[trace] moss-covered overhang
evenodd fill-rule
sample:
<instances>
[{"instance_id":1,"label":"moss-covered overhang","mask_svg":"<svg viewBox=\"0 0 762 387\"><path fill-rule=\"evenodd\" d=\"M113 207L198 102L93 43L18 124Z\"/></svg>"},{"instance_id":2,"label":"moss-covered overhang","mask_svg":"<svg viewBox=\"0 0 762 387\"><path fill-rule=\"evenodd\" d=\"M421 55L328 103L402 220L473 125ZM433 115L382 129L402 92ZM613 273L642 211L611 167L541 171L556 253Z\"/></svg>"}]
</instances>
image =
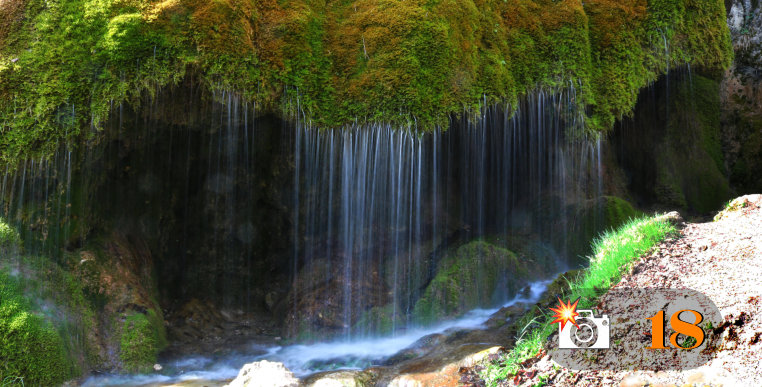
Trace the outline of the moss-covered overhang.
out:
<instances>
[{"instance_id":1,"label":"moss-covered overhang","mask_svg":"<svg viewBox=\"0 0 762 387\"><path fill-rule=\"evenodd\" d=\"M618 118L632 111L638 91L670 68L687 65L710 71L727 68L732 56L723 0L360 0L356 1L272 0L5 0L0 8L0 156L5 162L49 153L64 141L76 144L101 124L111 107L123 101L137 104L143 96L185 78L191 70L207 89L234 91L258 104L260 111L275 111L287 115L299 108L320 126L337 126L357 120L382 121L405 125L413 121L423 131L447 122L450 115L478 109L482 103L512 102L535 89L555 90L574 87L577 103L586 107L588 129L606 131Z\"/></svg>"}]
</instances>

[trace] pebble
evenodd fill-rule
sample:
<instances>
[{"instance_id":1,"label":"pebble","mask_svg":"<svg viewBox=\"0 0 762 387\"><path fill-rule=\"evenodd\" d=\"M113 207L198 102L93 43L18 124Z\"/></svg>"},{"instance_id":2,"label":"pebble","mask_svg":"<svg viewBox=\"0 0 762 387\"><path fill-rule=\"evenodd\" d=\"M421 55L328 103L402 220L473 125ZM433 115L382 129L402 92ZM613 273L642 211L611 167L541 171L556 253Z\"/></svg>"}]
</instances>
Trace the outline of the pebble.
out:
<instances>
[{"instance_id":1,"label":"pebble","mask_svg":"<svg viewBox=\"0 0 762 387\"><path fill-rule=\"evenodd\" d=\"M619 387L640 387L644 386L648 384L643 378L639 376L634 374L630 374L623 379L619 385Z\"/></svg>"}]
</instances>

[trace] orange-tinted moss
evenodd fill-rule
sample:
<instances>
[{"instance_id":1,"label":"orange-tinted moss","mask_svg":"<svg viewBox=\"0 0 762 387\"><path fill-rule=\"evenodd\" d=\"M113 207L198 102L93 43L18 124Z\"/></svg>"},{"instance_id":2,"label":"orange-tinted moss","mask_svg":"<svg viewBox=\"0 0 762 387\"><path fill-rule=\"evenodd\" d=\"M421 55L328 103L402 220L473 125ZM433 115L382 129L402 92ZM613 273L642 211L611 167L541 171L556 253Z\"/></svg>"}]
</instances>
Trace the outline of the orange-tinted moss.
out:
<instances>
[{"instance_id":1,"label":"orange-tinted moss","mask_svg":"<svg viewBox=\"0 0 762 387\"><path fill-rule=\"evenodd\" d=\"M482 103L512 102L535 89L575 88L579 104L589 107L588 128L606 131L617 118L630 113L639 89L672 67L685 65L718 70L728 66L732 54L721 0L461 0L211 0L62 0L57 7L44 7L41 0L28 0L21 28L0 46L0 125L6 137L0 140L0 155L7 160L51 150L59 140L78 141L80 128L103 121L112 101L138 101L139 94L182 79L190 67L208 88L236 91L260 104L259 111L274 110L287 116L300 107L319 126L339 126L359 119L404 124L416 123L423 130L447 122L451 113L476 112ZM73 112L62 125L61 111Z\"/></svg>"}]
</instances>

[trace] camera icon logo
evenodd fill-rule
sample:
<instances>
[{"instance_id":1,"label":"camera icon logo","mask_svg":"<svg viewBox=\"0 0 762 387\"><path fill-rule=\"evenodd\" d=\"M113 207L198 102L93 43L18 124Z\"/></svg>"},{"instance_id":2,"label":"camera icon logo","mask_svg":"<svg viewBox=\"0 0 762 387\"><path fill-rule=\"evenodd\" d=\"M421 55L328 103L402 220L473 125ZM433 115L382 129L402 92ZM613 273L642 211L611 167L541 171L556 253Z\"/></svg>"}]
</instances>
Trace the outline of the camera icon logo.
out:
<instances>
[{"instance_id":1,"label":"camera icon logo","mask_svg":"<svg viewBox=\"0 0 762 387\"><path fill-rule=\"evenodd\" d=\"M576 320L576 324L564 324L564 326L559 325L559 334L558 345L560 349L575 349L579 348L592 349L608 349L610 346L610 324L608 316L604 314L600 317L595 317L592 310L585 310L579 309L579 316Z\"/></svg>"}]
</instances>

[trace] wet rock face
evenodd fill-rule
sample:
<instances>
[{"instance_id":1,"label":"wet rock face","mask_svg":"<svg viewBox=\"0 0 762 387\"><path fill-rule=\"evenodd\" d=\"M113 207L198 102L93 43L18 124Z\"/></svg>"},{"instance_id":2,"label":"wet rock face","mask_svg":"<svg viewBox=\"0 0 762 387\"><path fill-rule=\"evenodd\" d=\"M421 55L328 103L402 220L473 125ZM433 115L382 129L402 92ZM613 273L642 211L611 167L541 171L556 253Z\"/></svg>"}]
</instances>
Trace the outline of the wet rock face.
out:
<instances>
[{"instance_id":1,"label":"wet rock face","mask_svg":"<svg viewBox=\"0 0 762 387\"><path fill-rule=\"evenodd\" d=\"M375 307L386 305L389 301L385 282L378 274L378 268L369 267L370 276L357 276L353 278L363 278L369 280L357 281L349 280L343 264L336 260L318 259L303 267L294 279L294 284L286 302L288 312L285 319L285 331L288 336L303 340L326 338L348 332L363 316L363 312L368 311ZM347 299L351 300L352 308L347 308Z\"/></svg>"},{"instance_id":2,"label":"wet rock face","mask_svg":"<svg viewBox=\"0 0 762 387\"><path fill-rule=\"evenodd\" d=\"M762 189L762 177L758 172L762 166L762 4L754 0L735 0L726 2L728 14L728 25L730 30L735 56L733 67L726 72L721 85L722 120L723 128L723 146L726 167L730 174L731 183L744 193L756 192Z\"/></svg>"},{"instance_id":3,"label":"wet rock face","mask_svg":"<svg viewBox=\"0 0 762 387\"><path fill-rule=\"evenodd\" d=\"M545 255L530 243L519 244L514 241L495 239L493 243L482 240L473 241L454 249L443 258L436 269L436 274L413 307L413 320L419 323L430 324L445 318L452 318L475 308L487 308L509 300L531 281L542 277L548 270L546 266L552 259L552 253ZM515 252L505 247L515 248Z\"/></svg>"},{"instance_id":4,"label":"wet rock face","mask_svg":"<svg viewBox=\"0 0 762 387\"><path fill-rule=\"evenodd\" d=\"M81 284L86 295L97 303L98 309L93 331L87 333L91 348L96 349L97 353L92 354L92 368L102 370L115 370L138 371L148 370L156 361L156 356L166 344L165 330L162 310L156 300L157 291L153 277L153 258L146 242L139 238L115 232L100 243L91 243L71 257L69 269Z\"/></svg>"},{"instance_id":5,"label":"wet rock face","mask_svg":"<svg viewBox=\"0 0 762 387\"><path fill-rule=\"evenodd\" d=\"M116 108L100 145L74 159L73 186L88 194L71 193L73 198L84 197L72 210L89 227L82 234L85 241L114 229L139 236L146 242L154 258L149 264L155 270L159 302L168 309L178 307L193 299L208 300L220 306L267 313L285 295L289 262L282 257L288 256L289 216L284 204L291 196L284 190L290 177L288 154L282 148L281 120L268 116L245 122L245 107L236 101L231 108L240 114L233 114L193 93L187 84L175 90L157 96L154 109L135 111L128 106ZM268 292L273 292L269 306L264 297ZM83 215L74 210L80 207L87 211Z\"/></svg>"},{"instance_id":6,"label":"wet rock face","mask_svg":"<svg viewBox=\"0 0 762 387\"><path fill-rule=\"evenodd\" d=\"M762 7L759 1L755 0L732 0L727 8L728 16L728 23L735 53L735 65L736 71L743 73L748 76L760 77L760 65L762 62Z\"/></svg>"},{"instance_id":7,"label":"wet rock face","mask_svg":"<svg viewBox=\"0 0 762 387\"><path fill-rule=\"evenodd\" d=\"M628 188L636 202L642 205L652 204L659 209L684 209L691 213L706 214L719 208L731 195L724 160L720 106L720 87L715 75L695 73L686 68L660 80L651 87L642 91L632 117L622 120L617 126L610 142L620 166L624 169Z\"/></svg>"},{"instance_id":8,"label":"wet rock face","mask_svg":"<svg viewBox=\"0 0 762 387\"><path fill-rule=\"evenodd\" d=\"M167 311L165 315L169 345L163 356L169 358L182 357L188 354L209 354L222 355L238 351L254 354L250 343L255 342L265 344L274 345L278 342L274 338L278 336L280 329L266 316L256 313L247 312L240 308L233 309L221 308L208 300L204 301L194 298L182 305Z\"/></svg>"}]
</instances>

